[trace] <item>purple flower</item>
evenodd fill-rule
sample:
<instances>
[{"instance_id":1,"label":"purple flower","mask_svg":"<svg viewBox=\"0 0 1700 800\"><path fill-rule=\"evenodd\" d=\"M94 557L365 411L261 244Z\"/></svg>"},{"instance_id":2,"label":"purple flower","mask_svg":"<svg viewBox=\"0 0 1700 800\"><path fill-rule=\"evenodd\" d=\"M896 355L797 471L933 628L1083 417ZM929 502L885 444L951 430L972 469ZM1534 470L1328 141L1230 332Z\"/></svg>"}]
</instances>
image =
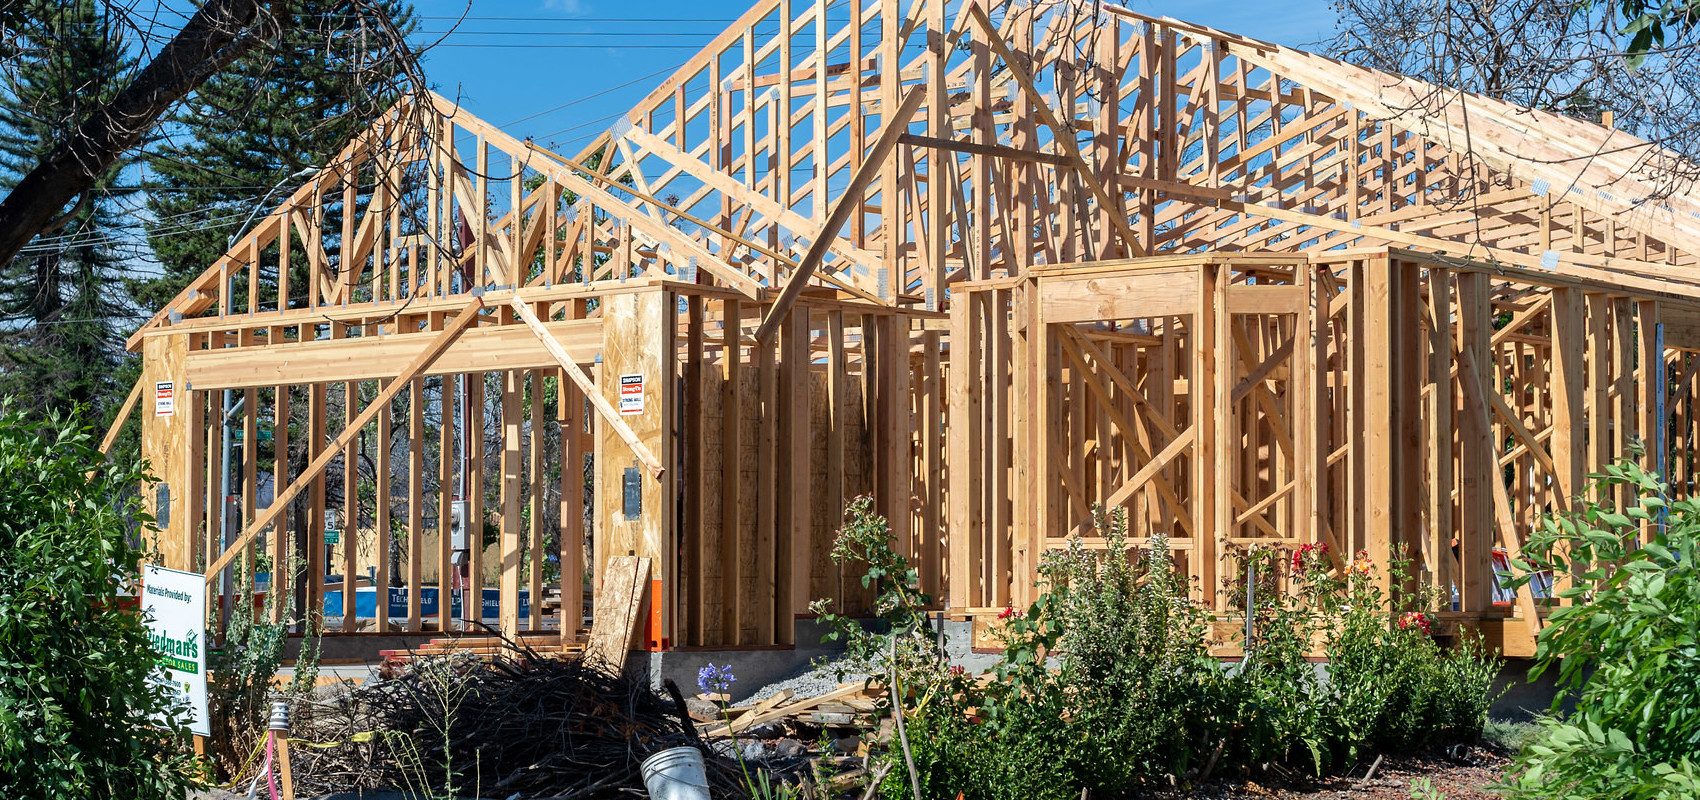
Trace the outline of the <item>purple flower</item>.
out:
<instances>
[{"instance_id":1,"label":"purple flower","mask_svg":"<svg viewBox=\"0 0 1700 800\"><path fill-rule=\"evenodd\" d=\"M719 694L727 692L736 679L729 665L717 666L711 663L699 670L698 677L699 687L704 694Z\"/></svg>"}]
</instances>

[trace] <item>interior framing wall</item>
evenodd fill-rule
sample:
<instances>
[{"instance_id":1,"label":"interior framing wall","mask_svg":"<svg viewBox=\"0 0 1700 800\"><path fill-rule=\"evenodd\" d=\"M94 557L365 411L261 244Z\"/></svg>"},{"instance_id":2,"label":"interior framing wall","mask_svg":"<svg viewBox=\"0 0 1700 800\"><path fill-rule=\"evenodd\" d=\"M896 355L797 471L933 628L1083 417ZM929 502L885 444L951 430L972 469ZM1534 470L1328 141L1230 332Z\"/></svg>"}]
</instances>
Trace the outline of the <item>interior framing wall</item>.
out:
<instances>
[{"instance_id":1,"label":"interior framing wall","mask_svg":"<svg viewBox=\"0 0 1700 800\"><path fill-rule=\"evenodd\" d=\"M1386 587L1394 559L1409 560L1412 576L1453 607L1440 615L1448 625L1478 629L1507 654L1529 656L1552 590L1505 592L1496 576L1545 513L1566 509L1610 459L1634 457L1651 467L1692 461L1694 336L1660 320L1693 318L1693 301L1672 296L1624 295L1621 287L1396 250L1296 257L1277 254L1204 254L1035 269L1022 278L965 285L952 317L952 398L962 412L952 418L951 575L951 609L978 616L1033 599L1036 556L1080 534L1089 548L1106 546L1091 524L1095 507L1122 509L1136 547L1163 536L1195 583L1195 597L1226 620L1237 614L1239 565L1245 549L1326 544L1338 568L1363 552ZM1013 326L1014 351L999 353L998 318ZM986 486L1012 479L1011 512ZM974 396L977 386L1018 398L1004 406Z\"/></svg>"}]
</instances>

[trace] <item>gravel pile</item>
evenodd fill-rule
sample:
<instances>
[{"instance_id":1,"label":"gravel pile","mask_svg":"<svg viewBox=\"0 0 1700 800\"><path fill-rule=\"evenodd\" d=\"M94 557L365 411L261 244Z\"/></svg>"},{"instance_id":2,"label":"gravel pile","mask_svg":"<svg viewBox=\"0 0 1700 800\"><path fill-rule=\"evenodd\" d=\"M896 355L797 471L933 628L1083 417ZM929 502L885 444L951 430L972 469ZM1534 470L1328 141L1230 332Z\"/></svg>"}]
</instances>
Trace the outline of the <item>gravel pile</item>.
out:
<instances>
[{"instance_id":1,"label":"gravel pile","mask_svg":"<svg viewBox=\"0 0 1700 800\"><path fill-rule=\"evenodd\" d=\"M736 697L734 704L743 704L764 699L779 691L790 689L796 698L816 697L837 689L840 683L866 679L869 675L864 672L848 671L840 678L834 667L835 662L829 662L822 666L811 666L801 669L782 679Z\"/></svg>"}]
</instances>

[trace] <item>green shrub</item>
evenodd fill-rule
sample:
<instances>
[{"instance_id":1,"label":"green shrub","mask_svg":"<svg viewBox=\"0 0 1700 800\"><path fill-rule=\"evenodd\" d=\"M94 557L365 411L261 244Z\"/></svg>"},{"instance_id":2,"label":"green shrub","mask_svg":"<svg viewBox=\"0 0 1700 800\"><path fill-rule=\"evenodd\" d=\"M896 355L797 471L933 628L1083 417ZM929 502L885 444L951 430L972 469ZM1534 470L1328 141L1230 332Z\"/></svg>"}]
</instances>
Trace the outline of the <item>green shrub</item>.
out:
<instances>
[{"instance_id":1,"label":"green shrub","mask_svg":"<svg viewBox=\"0 0 1700 800\"><path fill-rule=\"evenodd\" d=\"M1446 741L1471 741L1478 737L1493 697L1490 689L1501 664L1474 639L1466 639L1453 649L1442 648L1431 636L1436 599L1427 587L1389 598L1376 581L1377 567L1359 552L1342 577L1329 574L1317 560L1293 577L1302 588L1296 596L1320 611L1313 618L1322 626L1329 673L1316 700L1316 770L1357 762L1367 753L1412 749ZM1390 584L1409 587L1407 563L1396 559L1390 568ZM1388 608L1407 608L1389 619Z\"/></svg>"},{"instance_id":2,"label":"green shrub","mask_svg":"<svg viewBox=\"0 0 1700 800\"><path fill-rule=\"evenodd\" d=\"M909 747L924 796L954 798L958 790L978 800L1074 800L1080 792L1070 780L1065 757L1069 744L1055 722L1062 709L1053 703L1060 695L1041 686L1054 681L1038 653L1043 645L1032 643L1022 656L1011 655L1000 669L1006 680L982 688L945 663L925 610L932 600L919 589L919 574L894 547L887 520L874 512L871 497L857 497L846 507L846 523L838 534L831 557L839 564L854 564L865 570L861 584L875 592L873 628L846 616L829 612L827 600L818 600L810 607L832 630L825 638L846 646L844 656L831 665L842 672L870 673L870 685L881 689L881 705L889 710L888 693L902 697ZM895 736L883 758L890 762L880 790L886 798L911 798L911 780L901 747ZM973 711L981 722L971 722L967 716Z\"/></svg>"},{"instance_id":3,"label":"green shrub","mask_svg":"<svg viewBox=\"0 0 1700 800\"><path fill-rule=\"evenodd\" d=\"M810 610L830 629L824 640L841 644L846 651L835 667L842 671L860 671L882 678L912 678L910 685L925 685L937 680L942 665L926 610L933 600L920 589L919 574L894 547L887 520L873 511L873 498L863 495L852 500L846 507L847 522L837 535L831 557L838 564L858 564L865 570L860 583L875 593L874 611L880 629L877 633L866 630L854 619L830 611L830 601L823 599L811 603Z\"/></svg>"},{"instance_id":4,"label":"green shrub","mask_svg":"<svg viewBox=\"0 0 1700 800\"><path fill-rule=\"evenodd\" d=\"M151 523L133 489L147 479L142 465L132 460L105 461L90 432L56 416L33 419L0 404L0 664L0 797L61 798L182 798L187 787L190 763L169 733L156 730L151 721L170 710L167 691L150 683L156 657L139 614L119 606L120 581L136 577L142 552L131 539L133 529L148 530Z\"/></svg>"},{"instance_id":5,"label":"green shrub","mask_svg":"<svg viewBox=\"0 0 1700 800\"><path fill-rule=\"evenodd\" d=\"M1214 698L1224 672L1206 648L1208 616L1188 599L1189 581L1178 573L1165 539L1155 538L1149 550L1130 550L1126 542L1126 517L1119 509L1107 519L1097 519L1097 528L1106 534L1106 552L1089 552L1075 539L1067 550L1051 554L1041 571L1050 592L1046 602L1029 610L1034 617L1048 617L1058 625L1058 681L1066 696L1073 744L1068 750L1078 778L1096 793L1112 792L1168 775L1181 775L1205 757L1204 743L1217 738Z\"/></svg>"},{"instance_id":6,"label":"green shrub","mask_svg":"<svg viewBox=\"0 0 1700 800\"><path fill-rule=\"evenodd\" d=\"M1605 503L1583 502L1575 512L1549 516L1524 546L1524 559L1513 561L1514 585L1525 587L1538 573L1574 574L1573 584L1555 593L1565 604L1553 610L1537 639L1536 665L1530 678L1556 669L1561 693L1535 739L1520 754L1505 792L1511 798L1670 798L1700 796L1700 693L1700 565L1700 505L1691 499L1670 503L1668 487L1657 477L1628 460L1608 467L1598 483L1600 498L1626 493L1630 499L1621 510ZM1574 712L1562 716L1565 700L1574 699ZM1644 541L1639 528L1646 523L1654 534Z\"/></svg>"},{"instance_id":7,"label":"green shrub","mask_svg":"<svg viewBox=\"0 0 1700 800\"><path fill-rule=\"evenodd\" d=\"M1089 552L1077 538L1065 551L1048 554L1041 568L1043 591L1028 609L1003 611L1003 655L990 681L980 681L945 666L925 625L924 598L906 561L892 549L886 523L858 499L840 536L835 558L865 560L889 637L869 632L843 618L835 618L859 665L896 678L922 796L947 800L960 794L980 800L1073 800L1085 790L1096 796L1118 796L1135 789L1278 764L1318 772L1346 767L1372 752L1476 738L1483 724L1498 663L1473 642L1448 650L1430 636L1432 598L1420 594L1399 598L1400 615L1376 583L1367 559L1343 575L1333 574L1322 549L1255 549L1240 553L1240 563L1255 562L1258 585L1251 611L1255 633L1242 664L1228 670L1207 649L1211 615L1191 600L1192 588L1160 536L1145 548L1129 547L1121 511L1095 521L1106 548ZM882 792L893 800L912 795L907 769L894 741ZM1323 643L1332 666L1326 678L1306 659L1316 642ZM1243 598L1244 581L1227 587L1233 597Z\"/></svg>"},{"instance_id":8,"label":"green shrub","mask_svg":"<svg viewBox=\"0 0 1700 800\"><path fill-rule=\"evenodd\" d=\"M272 565L270 555L255 553L255 571L270 571L274 578L260 610L256 615L254 581L242 558L234 571L237 586L229 623L219 647L209 652L208 673L211 754L223 780L245 777L257 762L258 749L269 723L271 702L275 699L289 701L291 719L301 720L305 707L301 700L312 694L318 674L319 620L311 615L305 620L292 619L295 608L291 584L302 575L293 550L289 549L281 566ZM283 662L290 626L300 622L304 632L292 681L280 692L271 683Z\"/></svg>"}]
</instances>

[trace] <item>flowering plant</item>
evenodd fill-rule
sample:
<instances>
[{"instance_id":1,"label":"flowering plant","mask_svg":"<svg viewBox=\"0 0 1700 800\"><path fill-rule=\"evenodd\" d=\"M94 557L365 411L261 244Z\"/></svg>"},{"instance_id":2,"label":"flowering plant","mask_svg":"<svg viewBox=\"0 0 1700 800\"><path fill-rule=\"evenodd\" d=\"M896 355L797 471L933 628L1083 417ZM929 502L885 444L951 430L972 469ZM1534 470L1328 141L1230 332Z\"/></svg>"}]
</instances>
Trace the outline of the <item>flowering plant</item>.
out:
<instances>
[{"instance_id":1,"label":"flowering plant","mask_svg":"<svg viewBox=\"0 0 1700 800\"><path fill-rule=\"evenodd\" d=\"M1432 635L1431 621L1422 611L1407 611L1399 617L1397 625L1402 630L1415 628L1425 635Z\"/></svg>"},{"instance_id":2,"label":"flowering plant","mask_svg":"<svg viewBox=\"0 0 1700 800\"><path fill-rule=\"evenodd\" d=\"M1296 575L1301 575L1313 566L1319 566L1326 563L1326 556L1329 551L1327 543L1306 543L1293 552L1291 558L1291 572Z\"/></svg>"},{"instance_id":3,"label":"flowering plant","mask_svg":"<svg viewBox=\"0 0 1700 800\"><path fill-rule=\"evenodd\" d=\"M699 687L704 694L723 694L729 691L731 685L736 679L729 664L724 666L717 666L710 663L699 670L697 679Z\"/></svg>"},{"instance_id":4,"label":"flowering plant","mask_svg":"<svg viewBox=\"0 0 1700 800\"><path fill-rule=\"evenodd\" d=\"M1349 568L1349 572L1354 575L1369 576L1374 572L1375 566L1374 562L1370 559L1366 550L1360 550L1356 552L1353 561Z\"/></svg>"},{"instance_id":5,"label":"flowering plant","mask_svg":"<svg viewBox=\"0 0 1700 800\"><path fill-rule=\"evenodd\" d=\"M731 728L731 716L726 695L736 678L730 665L717 666L710 663L700 669L697 677L698 685L703 693L718 696L715 701L721 711L722 720L726 723L732 751L743 777L744 785L750 796L756 800L790 800L798 794L793 785L775 781L768 773L759 767L754 768L745 760L743 748L739 746L736 731Z\"/></svg>"}]
</instances>

